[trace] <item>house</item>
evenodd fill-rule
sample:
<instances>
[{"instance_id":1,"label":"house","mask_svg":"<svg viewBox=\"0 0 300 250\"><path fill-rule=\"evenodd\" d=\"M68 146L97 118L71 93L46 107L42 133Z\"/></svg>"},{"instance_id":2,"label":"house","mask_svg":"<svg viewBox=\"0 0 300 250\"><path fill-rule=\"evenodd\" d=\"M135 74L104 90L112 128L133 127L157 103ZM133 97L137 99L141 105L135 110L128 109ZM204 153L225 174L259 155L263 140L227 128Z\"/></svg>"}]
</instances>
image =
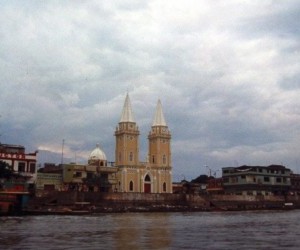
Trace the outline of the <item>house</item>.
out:
<instances>
[{"instance_id":1,"label":"house","mask_svg":"<svg viewBox=\"0 0 300 250\"><path fill-rule=\"evenodd\" d=\"M224 192L228 194L236 194L259 195L286 194L289 190L291 186L291 170L281 165L259 166L249 166L245 165L238 167L230 167L222 168L222 172Z\"/></svg>"}]
</instances>

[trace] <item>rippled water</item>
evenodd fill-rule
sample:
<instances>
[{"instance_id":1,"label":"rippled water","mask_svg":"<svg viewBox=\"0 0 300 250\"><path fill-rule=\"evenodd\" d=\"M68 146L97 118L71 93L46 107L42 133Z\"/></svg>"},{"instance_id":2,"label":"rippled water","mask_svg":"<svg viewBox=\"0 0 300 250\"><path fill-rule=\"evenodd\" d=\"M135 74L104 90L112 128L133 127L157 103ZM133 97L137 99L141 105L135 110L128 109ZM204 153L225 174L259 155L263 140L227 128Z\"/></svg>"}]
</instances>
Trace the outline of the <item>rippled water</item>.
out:
<instances>
[{"instance_id":1,"label":"rippled water","mask_svg":"<svg viewBox=\"0 0 300 250\"><path fill-rule=\"evenodd\" d=\"M0 249L133 249L241 249L300 249L300 210L292 211L271 211L249 212L217 212L183 213L134 213L112 214L103 214L92 216L39 216L17 217L0 217Z\"/></svg>"}]
</instances>

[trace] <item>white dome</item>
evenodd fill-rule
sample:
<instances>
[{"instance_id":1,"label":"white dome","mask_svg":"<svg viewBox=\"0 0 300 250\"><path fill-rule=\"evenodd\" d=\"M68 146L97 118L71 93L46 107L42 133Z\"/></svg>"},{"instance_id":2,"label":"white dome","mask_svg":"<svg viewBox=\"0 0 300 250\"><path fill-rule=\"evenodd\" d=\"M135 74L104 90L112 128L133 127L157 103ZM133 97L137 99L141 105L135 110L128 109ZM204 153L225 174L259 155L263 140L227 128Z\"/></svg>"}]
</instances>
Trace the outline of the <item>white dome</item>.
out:
<instances>
[{"instance_id":1,"label":"white dome","mask_svg":"<svg viewBox=\"0 0 300 250\"><path fill-rule=\"evenodd\" d=\"M101 150L99 144L97 144L95 149L91 152L89 159L90 160L105 160L106 162L106 157L105 153Z\"/></svg>"}]
</instances>

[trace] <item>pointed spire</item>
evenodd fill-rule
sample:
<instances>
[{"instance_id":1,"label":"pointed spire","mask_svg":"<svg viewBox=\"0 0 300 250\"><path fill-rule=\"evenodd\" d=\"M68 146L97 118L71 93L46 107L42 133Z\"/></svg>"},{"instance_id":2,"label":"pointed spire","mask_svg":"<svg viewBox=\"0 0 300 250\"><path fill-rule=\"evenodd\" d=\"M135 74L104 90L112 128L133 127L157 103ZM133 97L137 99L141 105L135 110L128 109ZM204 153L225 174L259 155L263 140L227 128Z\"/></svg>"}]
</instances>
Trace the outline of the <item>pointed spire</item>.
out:
<instances>
[{"instance_id":1,"label":"pointed spire","mask_svg":"<svg viewBox=\"0 0 300 250\"><path fill-rule=\"evenodd\" d=\"M152 126L167 126L163 113L162 108L161 102L159 99L158 101L155 114L154 119Z\"/></svg>"},{"instance_id":2,"label":"pointed spire","mask_svg":"<svg viewBox=\"0 0 300 250\"><path fill-rule=\"evenodd\" d=\"M122 112L122 114L120 122L135 122L134 116L133 113L131 106L130 98L129 97L128 93L127 93L125 101Z\"/></svg>"}]
</instances>

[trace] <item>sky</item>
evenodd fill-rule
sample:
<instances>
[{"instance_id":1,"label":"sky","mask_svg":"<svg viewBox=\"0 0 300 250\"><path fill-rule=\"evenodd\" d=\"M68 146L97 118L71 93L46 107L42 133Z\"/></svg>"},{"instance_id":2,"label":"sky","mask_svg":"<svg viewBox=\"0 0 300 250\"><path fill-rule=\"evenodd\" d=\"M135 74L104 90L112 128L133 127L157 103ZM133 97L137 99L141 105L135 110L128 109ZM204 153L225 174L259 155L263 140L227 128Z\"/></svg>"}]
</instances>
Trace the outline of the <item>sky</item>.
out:
<instances>
[{"instance_id":1,"label":"sky","mask_svg":"<svg viewBox=\"0 0 300 250\"><path fill-rule=\"evenodd\" d=\"M173 180L192 179L202 174L210 173L220 176L222 167L249 165L261 165L282 164L300 174L300 2L296 0L275 1L267 0L184 0L164 1L160 0L64 1L25 1L3 0L0 4L0 142L24 145L28 153L39 149L39 158L49 162L60 163L63 139L65 161L87 162L88 156L98 142L110 161L114 161L115 129L120 119L125 97L129 93L135 118L140 130L140 160L145 161L147 153L147 136L151 127L157 101L161 100L166 121L172 134Z\"/></svg>"}]
</instances>

